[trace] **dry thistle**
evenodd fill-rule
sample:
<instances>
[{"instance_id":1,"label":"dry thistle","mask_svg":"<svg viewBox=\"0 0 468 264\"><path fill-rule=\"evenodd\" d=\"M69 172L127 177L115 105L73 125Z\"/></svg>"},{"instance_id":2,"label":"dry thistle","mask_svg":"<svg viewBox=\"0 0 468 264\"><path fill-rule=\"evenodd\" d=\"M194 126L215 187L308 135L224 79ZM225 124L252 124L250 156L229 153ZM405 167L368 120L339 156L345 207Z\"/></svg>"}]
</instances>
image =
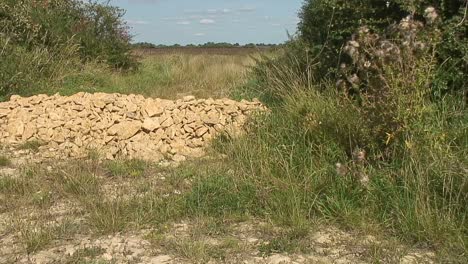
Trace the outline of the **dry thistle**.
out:
<instances>
[{"instance_id":1,"label":"dry thistle","mask_svg":"<svg viewBox=\"0 0 468 264\"><path fill-rule=\"evenodd\" d=\"M424 12L424 16L428 24L434 24L438 18L439 17L438 13L437 13L435 8L431 6L430 6L426 8Z\"/></svg>"},{"instance_id":2,"label":"dry thistle","mask_svg":"<svg viewBox=\"0 0 468 264\"><path fill-rule=\"evenodd\" d=\"M348 170L347 166L344 165L340 163L336 163L335 165L336 171L338 175L343 177L347 175L348 171Z\"/></svg>"},{"instance_id":3,"label":"dry thistle","mask_svg":"<svg viewBox=\"0 0 468 264\"><path fill-rule=\"evenodd\" d=\"M352 153L353 161L357 164L363 164L366 160L366 151L361 149L357 149Z\"/></svg>"}]
</instances>

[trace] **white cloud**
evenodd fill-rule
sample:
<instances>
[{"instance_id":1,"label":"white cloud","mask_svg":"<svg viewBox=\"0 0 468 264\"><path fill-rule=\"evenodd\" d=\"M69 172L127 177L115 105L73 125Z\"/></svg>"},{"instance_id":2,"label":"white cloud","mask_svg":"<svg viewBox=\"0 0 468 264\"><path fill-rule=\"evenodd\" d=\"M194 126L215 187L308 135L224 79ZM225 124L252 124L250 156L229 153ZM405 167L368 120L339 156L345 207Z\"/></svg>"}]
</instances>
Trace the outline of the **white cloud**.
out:
<instances>
[{"instance_id":1,"label":"white cloud","mask_svg":"<svg viewBox=\"0 0 468 264\"><path fill-rule=\"evenodd\" d=\"M185 20L185 18L183 17L164 17L166 18L161 18L161 20L166 21L172 21Z\"/></svg>"},{"instance_id":2,"label":"white cloud","mask_svg":"<svg viewBox=\"0 0 468 264\"><path fill-rule=\"evenodd\" d=\"M207 34L203 33L195 33L194 36L204 36Z\"/></svg>"},{"instance_id":3,"label":"white cloud","mask_svg":"<svg viewBox=\"0 0 468 264\"><path fill-rule=\"evenodd\" d=\"M217 23L212 19L202 19L198 22L201 24L212 24Z\"/></svg>"},{"instance_id":4,"label":"white cloud","mask_svg":"<svg viewBox=\"0 0 468 264\"><path fill-rule=\"evenodd\" d=\"M256 10L256 9L255 7L251 7L247 6L245 7L239 8L238 11L243 12L252 12Z\"/></svg>"},{"instance_id":5,"label":"white cloud","mask_svg":"<svg viewBox=\"0 0 468 264\"><path fill-rule=\"evenodd\" d=\"M226 8L225 8L221 11L226 14L228 13L231 13L231 10Z\"/></svg>"},{"instance_id":6,"label":"white cloud","mask_svg":"<svg viewBox=\"0 0 468 264\"><path fill-rule=\"evenodd\" d=\"M277 27L277 26L281 26L281 24L277 23L273 23L270 25Z\"/></svg>"},{"instance_id":7,"label":"white cloud","mask_svg":"<svg viewBox=\"0 0 468 264\"><path fill-rule=\"evenodd\" d=\"M186 9L182 11L185 13L190 14L196 14L204 12L202 10L194 9Z\"/></svg>"},{"instance_id":8,"label":"white cloud","mask_svg":"<svg viewBox=\"0 0 468 264\"><path fill-rule=\"evenodd\" d=\"M204 17L200 15L199 15L191 15L187 18L192 19L200 19Z\"/></svg>"},{"instance_id":9,"label":"white cloud","mask_svg":"<svg viewBox=\"0 0 468 264\"><path fill-rule=\"evenodd\" d=\"M189 21L179 21L175 24L182 25L188 25L192 23Z\"/></svg>"},{"instance_id":10,"label":"white cloud","mask_svg":"<svg viewBox=\"0 0 468 264\"><path fill-rule=\"evenodd\" d=\"M126 20L126 22L130 25L146 25L151 24L147 21L139 20Z\"/></svg>"}]
</instances>

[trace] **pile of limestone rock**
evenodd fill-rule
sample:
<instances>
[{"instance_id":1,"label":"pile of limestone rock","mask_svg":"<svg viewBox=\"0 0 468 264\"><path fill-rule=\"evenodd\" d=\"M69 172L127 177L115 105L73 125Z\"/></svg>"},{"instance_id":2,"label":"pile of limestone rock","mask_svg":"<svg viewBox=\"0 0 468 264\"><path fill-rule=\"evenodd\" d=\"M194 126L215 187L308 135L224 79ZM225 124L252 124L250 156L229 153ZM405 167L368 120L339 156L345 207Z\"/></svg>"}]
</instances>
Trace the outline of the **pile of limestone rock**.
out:
<instances>
[{"instance_id":1,"label":"pile of limestone rock","mask_svg":"<svg viewBox=\"0 0 468 264\"><path fill-rule=\"evenodd\" d=\"M44 142L37 153L43 157L50 158L82 157L94 149L107 159L112 159L120 157L137 158L156 161L165 158L181 161L189 157L203 156L203 147L217 134L224 131L232 133L240 132L248 116L255 112L265 110L264 106L256 100L250 102L243 100L239 102L228 99L197 99L192 96L187 96L180 100L173 101L169 100L146 98L140 95L131 95L96 93L79 93L72 96L53 96L39 95L27 98L12 96L8 102L0 103L0 143L16 145L29 141Z\"/></svg>"}]
</instances>

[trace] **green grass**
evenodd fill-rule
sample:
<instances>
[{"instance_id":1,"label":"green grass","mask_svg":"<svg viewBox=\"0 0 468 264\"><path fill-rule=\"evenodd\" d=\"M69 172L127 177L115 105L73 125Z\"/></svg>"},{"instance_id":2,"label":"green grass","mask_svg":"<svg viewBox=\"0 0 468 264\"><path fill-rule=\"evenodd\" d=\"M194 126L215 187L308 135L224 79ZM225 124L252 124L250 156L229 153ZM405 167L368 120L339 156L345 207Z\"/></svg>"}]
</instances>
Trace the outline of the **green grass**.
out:
<instances>
[{"instance_id":1,"label":"green grass","mask_svg":"<svg viewBox=\"0 0 468 264\"><path fill-rule=\"evenodd\" d=\"M215 239L216 243L210 243L206 240L208 233L204 233L196 229L199 226L195 226L190 228L188 236L174 237L168 237L163 234L150 234L147 238L151 241L152 245L158 248L162 248L165 252L169 252L175 255L183 258L189 260L194 263L205 263L211 260L222 261L228 260L230 255L237 255L245 253L245 249L241 242L236 238L225 236L217 237L209 236L214 239Z\"/></svg>"},{"instance_id":2,"label":"green grass","mask_svg":"<svg viewBox=\"0 0 468 264\"><path fill-rule=\"evenodd\" d=\"M241 214L240 215L248 213L250 211L257 211L259 206L256 201L255 187L247 183L235 182L231 177L214 175L200 180L186 196L186 205L190 214L196 215L221 216Z\"/></svg>"},{"instance_id":3,"label":"green grass","mask_svg":"<svg viewBox=\"0 0 468 264\"><path fill-rule=\"evenodd\" d=\"M11 165L11 163L10 159L5 156L1 155L0 156L0 167L5 167Z\"/></svg>"},{"instance_id":4,"label":"green grass","mask_svg":"<svg viewBox=\"0 0 468 264\"><path fill-rule=\"evenodd\" d=\"M74 224L67 220L65 220L53 226L44 224L43 223L33 224L24 222L18 223L17 228L20 234L20 241L24 244L26 251L28 254L37 252L45 248L55 240L66 236L70 236L75 230Z\"/></svg>"},{"instance_id":5,"label":"green grass","mask_svg":"<svg viewBox=\"0 0 468 264\"><path fill-rule=\"evenodd\" d=\"M131 178L140 177L144 174L148 166L148 163L144 161L136 159L133 159L129 160L125 160L111 161L107 162L106 167L111 177L129 177Z\"/></svg>"},{"instance_id":6,"label":"green grass","mask_svg":"<svg viewBox=\"0 0 468 264\"><path fill-rule=\"evenodd\" d=\"M0 177L0 192L5 194L16 195L24 195L29 194L32 188L30 183L26 180L21 178L4 177Z\"/></svg>"},{"instance_id":7,"label":"green grass","mask_svg":"<svg viewBox=\"0 0 468 264\"><path fill-rule=\"evenodd\" d=\"M270 115L260 118L250 127L251 131L247 136L235 139L219 138L215 145L218 150L227 155L228 167L236 171L230 181L252 184L256 191L253 200L262 201L264 215L278 224L299 228L317 219L327 220L345 228L356 229L371 233L384 232L395 236L409 243L425 243L434 247L445 258L463 259L467 251L466 204L468 200L467 183L463 167L468 163L466 152L468 148L465 121L468 117L453 106L449 111L442 109L435 110L437 114L426 118L425 123L419 123L423 131L415 129L405 142L412 141L411 148L398 148L398 155L386 161L367 155L368 163L361 165L352 161L352 140L363 143L371 141L366 131L365 124L357 112L352 112L349 107L327 95L315 93L291 95L280 107L273 107ZM268 252L290 250L295 247L294 241L283 236L261 250ZM348 165L350 171L344 176L338 174L334 168L337 162ZM362 174L369 175L370 180L368 185L361 184L358 177ZM214 197L222 188L215 188L203 196ZM230 200L216 199L229 208ZM210 208L210 204L203 204L201 208ZM448 138L449 133L454 137Z\"/></svg>"},{"instance_id":8,"label":"green grass","mask_svg":"<svg viewBox=\"0 0 468 264\"><path fill-rule=\"evenodd\" d=\"M85 248L77 250L73 255L68 258L64 260L62 260L64 264L99 264L103 264L108 263L108 262L101 260L92 260L97 257L98 257L104 253L105 253L105 250L101 248L97 247L92 247L90 248Z\"/></svg>"},{"instance_id":9,"label":"green grass","mask_svg":"<svg viewBox=\"0 0 468 264\"><path fill-rule=\"evenodd\" d=\"M262 255L270 255L276 253L288 252L289 253L307 253L311 250L309 243L309 238L308 236L310 228L309 227L305 228L294 228L284 231L270 239L268 242L259 246L259 250Z\"/></svg>"},{"instance_id":10,"label":"green grass","mask_svg":"<svg viewBox=\"0 0 468 264\"><path fill-rule=\"evenodd\" d=\"M18 149L23 150L30 150L34 152L38 152L40 147L44 145L45 143L40 141L34 140L30 140L32 141L28 141L18 146Z\"/></svg>"},{"instance_id":11,"label":"green grass","mask_svg":"<svg viewBox=\"0 0 468 264\"><path fill-rule=\"evenodd\" d=\"M90 172L88 168L84 167L79 167L71 166L71 168L67 170L62 170L58 173L56 173L57 180L59 180L64 192L70 195L75 196L84 196L95 195L99 193L100 187L99 180L94 173Z\"/></svg>"}]
</instances>

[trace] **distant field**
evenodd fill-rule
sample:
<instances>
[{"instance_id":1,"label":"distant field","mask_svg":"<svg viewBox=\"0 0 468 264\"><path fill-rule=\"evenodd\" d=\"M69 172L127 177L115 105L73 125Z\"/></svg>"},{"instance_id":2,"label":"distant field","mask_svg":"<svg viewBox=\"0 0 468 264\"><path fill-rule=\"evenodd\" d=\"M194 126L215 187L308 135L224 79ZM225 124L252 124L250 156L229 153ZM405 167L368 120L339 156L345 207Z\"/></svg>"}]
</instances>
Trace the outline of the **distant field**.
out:
<instances>
[{"instance_id":1,"label":"distant field","mask_svg":"<svg viewBox=\"0 0 468 264\"><path fill-rule=\"evenodd\" d=\"M199 98L211 98L237 97L234 93L249 82L248 72L251 66L255 65L254 57L258 55L258 51L249 53L245 50L241 53L232 53L223 55L215 54L213 50L203 53L202 50L193 49L194 54L174 49L152 53L143 51L137 51L138 60L140 64L139 71L123 73L92 63L85 65L80 70L72 72L61 78L63 79L52 88L49 84L43 88L34 90L32 94L41 93L53 94L57 92L63 95L70 95L81 91L92 92L100 92L130 94L141 94L145 96L169 99L175 99L187 95L193 95Z\"/></svg>"},{"instance_id":2,"label":"distant field","mask_svg":"<svg viewBox=\"0 0 468 264\"><path fill-rule=\"evenodd\" d=\"M182 47L176 48L143 48L134 50L134 54L142 56L147 55L173 54L183 54L196 55L200 54L221 55L243 55L252 54L265 51L269 51L275 48L265 47L261 47L249 48L243 47L221 48L214 48L192 47Z\"/></svg>"}]
</instances>

